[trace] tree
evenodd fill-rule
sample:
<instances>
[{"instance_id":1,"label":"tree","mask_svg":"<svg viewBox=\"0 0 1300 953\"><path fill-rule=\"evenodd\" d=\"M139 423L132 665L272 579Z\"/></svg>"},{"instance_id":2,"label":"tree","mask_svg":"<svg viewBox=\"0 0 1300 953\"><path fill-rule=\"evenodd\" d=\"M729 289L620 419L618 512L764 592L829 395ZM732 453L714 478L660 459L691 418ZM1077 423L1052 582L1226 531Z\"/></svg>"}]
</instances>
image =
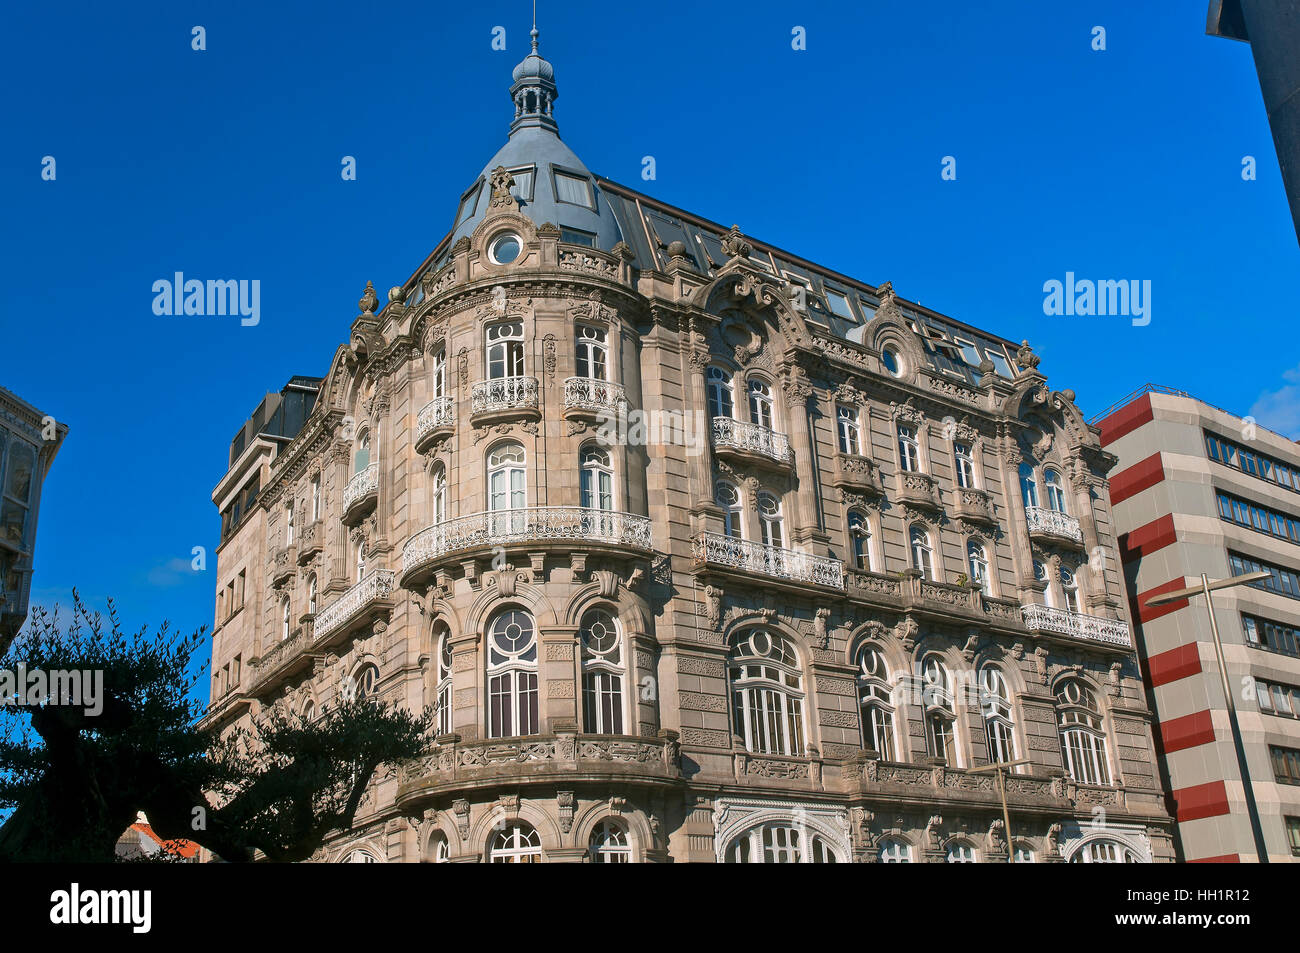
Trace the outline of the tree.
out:
<instances>
[{"instance_id":1,"label":"tree","mask_svg":"<svg viewBox=\"0 0 1300 953\"><path fill-rule=\"evenodd\" d=\"M107 618L89 612L74 590L73 621L64 629L57 616L37 607L28 626L0 661L0 671L26 676L16 696L0 710L0 810L13 810L0 829L0 861L112 861L117 839L142 810L161 838L194 840L228 861L250 861L261 855L276 862L308 859L332 833L350 829L366 788L380 767L423 754L432 717L365 699L345 701L307 723L274 705L246 727L221 734L199 722L204 708L191 694L205 667L192 666L193 655L206 641L204 628L188 636L176 635L165 622L155 633L124 634L111 599ZM80 679L60 680L55 673L87 673Z\"/></svg>"}]
</instances>

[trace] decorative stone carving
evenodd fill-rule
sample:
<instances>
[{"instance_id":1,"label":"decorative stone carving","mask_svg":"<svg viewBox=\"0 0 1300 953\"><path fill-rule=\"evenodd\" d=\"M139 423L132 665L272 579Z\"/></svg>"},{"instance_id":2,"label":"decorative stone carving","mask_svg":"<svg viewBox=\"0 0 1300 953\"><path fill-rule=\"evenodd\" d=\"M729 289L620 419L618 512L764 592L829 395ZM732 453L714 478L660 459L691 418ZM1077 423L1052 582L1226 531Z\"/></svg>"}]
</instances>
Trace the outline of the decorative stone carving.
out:
<instances>
[{"instance_id":1,"label":"decorative stone carving","mask_svg":"<svg viewBox=\"0 0 1300 953\"><path fill-rule=\"evenodd\" d=\"M747 259L752 252L752 246L742 235L737 224L733 224L729 232L721 240L722 251L731 259Z\"/></svg>"},{"instance_id":2,"label":"decorative stone carving","mask_svg":"<svg viewBox=\"0 0 1300 953\"><path fill-rule=\"evenodd\" d=\"M576 803L575 793L571 791L558 791L557 796L557 804L561 829L563 833L568 834L572 829Z\"/></svg>"}]
</instances>

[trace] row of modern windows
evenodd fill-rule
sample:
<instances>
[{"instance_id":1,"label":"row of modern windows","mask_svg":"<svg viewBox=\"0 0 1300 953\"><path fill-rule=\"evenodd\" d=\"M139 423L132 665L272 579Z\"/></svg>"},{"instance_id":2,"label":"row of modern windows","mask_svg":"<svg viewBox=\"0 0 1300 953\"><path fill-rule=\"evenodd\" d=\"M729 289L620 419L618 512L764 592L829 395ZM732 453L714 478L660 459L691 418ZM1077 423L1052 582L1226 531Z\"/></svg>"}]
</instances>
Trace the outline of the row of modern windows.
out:
<instances>
[{"instance_id":1,"label":"row of modern windows","mask_svg":"<svg viewBox=\"0 0 1300 953\"><path fill-rule=\"evenodd\" d=\"M1300 785L1300 749L1271 745L1269 749L1276 781L1285 784Z\"/></svg>"},{"instance_id":2,"label":"row of modern windows","mask_svg":"<svg viewBox=\"0 0 1300 953\"><path fill-rule=\"evenodd\" d=\"M1257 616L1242 614L1242 623L1248 644L1255 647L1300 658L1300 629L1288 624L1273 621Z\"/></svg>"},{"instance_id":3,"label":"row of modern windows","mask_svg":"<svg viewBox=\"0 0 1300 953\"><path fill-rule=\"evenodd\" d=\"M1228 555L1232 574L1237 575L1263 571L1269 573L1268 577L1248 584L1254 587L1295 599L1300 599L1300 574L1296 570L1267 563L1230 551Z\"/></svg>"},{"instance_id":4,"label":"row of modern windows","mask_svg":"<svg viewBox=\"0 0 1300 953\"><path fill-rule=\"evenodd\" d=\"M1261 711L1285 717L1300 718L1300 687L1275 682L1257 678L1252 681L1256 701Z\"/></svg>"},{"instance_id":5,"label":"row of modern windows","mask_svg":"<svg viewBox=\"0 0 1300 953\"><path fill-rule=\"evenodd\" d=\"M1293 491L1300 492L1300 469L1269 456L1260 453L1210 432L1204 431L1208 457L1220 463Z\"/></svg>"},{"instance_id":6,"label":"row of modern windows","mask_svg":"<svg viewBox=\"0 0 1300 953\"><path fill-rule=\"evenodd\" d=\"M752 753L796 757L806 754L805 702L807 697L802 666L789 639L764 629L744 631L734 642L728 665L734 731ZM530 614L512 608L493 617L486 640L487 737L533 735L539 731L538 650L536 629ZM615 617L601 608L586 612L580 625L583 727L589 733L623 734L626 672L621 635ZM1066 679L1057 688L1060 742L1067 772L1080 783L1109 785L1111 777L1105 728L1096 693L1080 679ZM904 686L891 677L879 647L864 645L858 655L862 744L890 762L905 756L896 722ZM927 753L957 768L971 763L959 749L955 728L959 706L952 675L937 656L930 655L920 663L920 702L925 716ZM1004 674L995 666L983 666L972 698L983 716L988 761L1006 762L1018 759L1013 700ZM453 731L453 661L448 632L439 636L435 710L438 734Z\"/></svg>"},{"instance_id":7,"label":"row of modern windows","mask_svg":"<svg viewBox=\"0 0 1300 953\"><path fill-rule=\"evenodd\" d=\"M1290 542L1300 544L1300 519L1219 491L1217 497L1221 518L1246 528L1271 535Z\"/></svg>"}]
</instances>

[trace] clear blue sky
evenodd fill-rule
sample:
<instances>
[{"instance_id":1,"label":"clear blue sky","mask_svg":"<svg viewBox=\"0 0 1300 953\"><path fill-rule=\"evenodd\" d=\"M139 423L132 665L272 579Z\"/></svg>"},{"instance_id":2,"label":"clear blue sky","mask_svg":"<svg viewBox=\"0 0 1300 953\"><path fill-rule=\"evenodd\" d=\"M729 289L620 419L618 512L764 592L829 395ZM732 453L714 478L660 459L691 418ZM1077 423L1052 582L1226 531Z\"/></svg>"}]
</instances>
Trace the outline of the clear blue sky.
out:
<instances>
[{"instance_id":1,"label":"clear blue sky","mask_svg":"<svg viewBox=\"0 0 1300 953\"><path fill-rule=\"evenodd\" d=\"M542 0L542 53L556 65L560 132L592 170L873 284L891 279L902 296L1036 347L1054 387L1072 387L1090 415L1148 380L1176 386L1294 436L1300 431L1300 351L1292 334L1300 259L1248 46L1204 36L1206 1L1058 3L718 3L676 7ZM97 606L112 594L133 624L169 619L186 630L213 621L215 555L206 574L189 571L191 547L216 548L220 523L209 494L224 471L230 437L263 396L294 374L323 375L367 278L381 291L407 278L450 226L459 195L507 135L509 72L527 51L530 3L69 3L5 4L0 206L3 210L4 385L71 427L42 499L34 599L65 602L74 584ZM179 270L192 277L260 279L262 323L247 329L231 318L155 317L151 284ZM1153 321L1141 328L1120 317L1044 317L1042 283L1065 276L1150 279ZM357 181L340 179L342 156L357 157ZM191 51L191 27L206 27L207 51ZM656 157L657 181L641 181L642 156ZM1107 51L1089 48L1094 25L1107 28ZM1257 158L1258 180L1242 181L1242 156ZM957 158L957 181L940 179L943 156ZM793 26L807 28L807 51L791 50ZM41 158L55 156L57 180L41 181ZM490 48L495 25L507 27L507 51ZM1080 323L1094 345L1079 347Z\"/></svg>"}]
</instances>

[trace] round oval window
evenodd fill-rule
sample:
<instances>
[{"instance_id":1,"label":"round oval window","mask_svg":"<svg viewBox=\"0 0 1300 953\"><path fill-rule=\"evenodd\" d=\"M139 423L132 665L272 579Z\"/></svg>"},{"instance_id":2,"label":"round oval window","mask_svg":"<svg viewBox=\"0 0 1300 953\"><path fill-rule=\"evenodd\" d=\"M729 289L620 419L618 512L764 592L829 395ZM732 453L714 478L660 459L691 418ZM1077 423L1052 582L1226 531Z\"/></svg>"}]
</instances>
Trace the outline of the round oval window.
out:
<instances>
[{"instance_id":1,"label":"round oval window","mask_svg":"<svg viewBox=\"0 0 1300 953\"><path fill-rule=\"evenodd\" d=\"M514 262L520 255L522 248L519 237L511 232L500 236L493 240L490 247L490 255L494 263L504 265Z\"/></svg>"},{"instance_id":2,"label":"round oval window","mask_svg":"<svg viewBox=\"0 0 1300 953\"><path fill-rule=\"evenodd\" d=\"M886 347L882 352L882 362L889 373L896 377L900 376L902 367L900 357L894 349Z\"/></svg>"}]
</instances>

